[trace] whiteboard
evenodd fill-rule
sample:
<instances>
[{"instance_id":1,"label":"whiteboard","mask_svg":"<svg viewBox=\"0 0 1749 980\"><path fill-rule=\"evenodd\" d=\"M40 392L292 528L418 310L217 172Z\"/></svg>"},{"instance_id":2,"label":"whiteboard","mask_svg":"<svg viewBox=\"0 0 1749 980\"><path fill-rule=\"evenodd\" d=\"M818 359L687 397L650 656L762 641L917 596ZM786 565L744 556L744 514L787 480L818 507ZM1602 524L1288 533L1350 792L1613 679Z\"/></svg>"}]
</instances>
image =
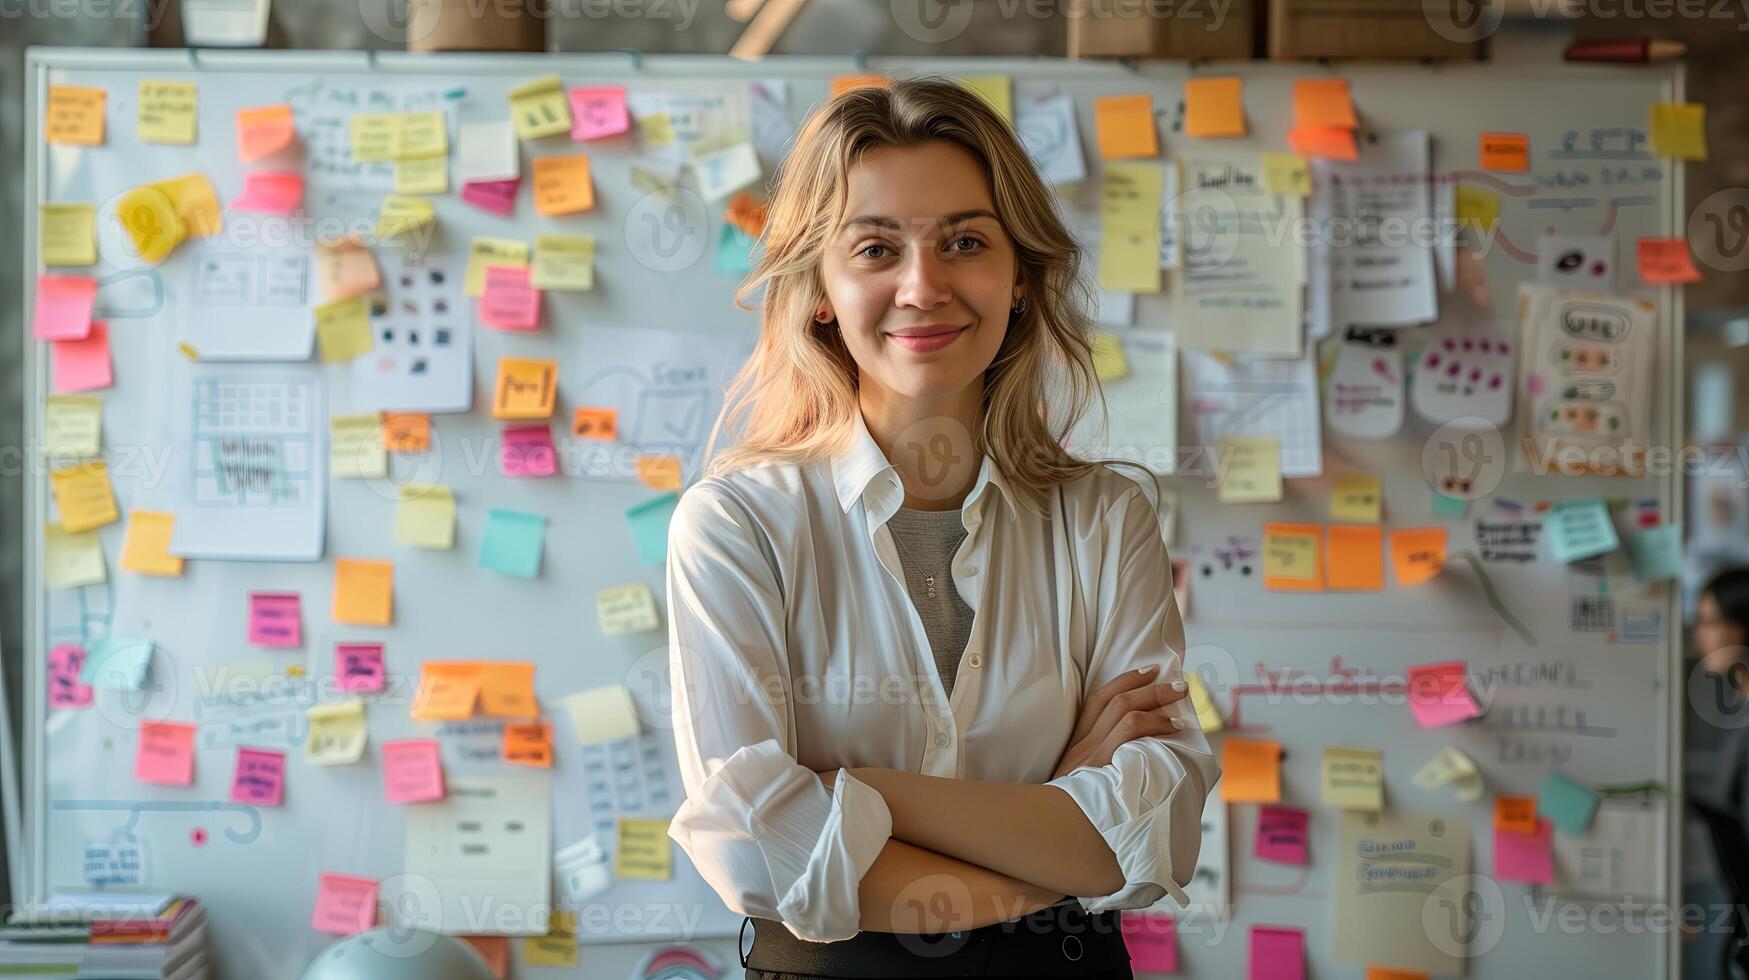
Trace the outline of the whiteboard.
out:
<instances>
[{"instance_id":1,"label":"whiteboard","mask_svg":"<svg viewBox=\"0 0 1749 980\"><path fill-rule=\"evenodd\" d=\"M576 387L621 353L584 340L608 330L658 330L713 344L750 341L756 320L731 304L736 277L712 269L721 202L684 215L706 230L671 262L631 257L635 237L660 223L628 179L632 142L529 141L522 158L589 151L598 202L585 216L538 218L524 195L513 221L438 196L437 259L461 262L472 235L522 239L559 231L597 235L595 291L547 294L543 329L533 336L474 330L473 412L434 416L434 452L398 458L392 481L330 480L322 562L189 563L182 579L144 578L118 569L125 521L102 529L108 585L43 591L40 528L52 513L45 475L27 480L30 880L36 891L83 882L88 860L143 861L142 884L197 893L210 906L215 960L223 974L290 978L329 940L306 927L319 869L393 879L402 871L403 816L382 803L374 747L386 739L437 733L452 778L501 775L490 724L420 725L392 704L371 710L367 760L353 767L302 767L291 750L285 807L259 810L224 803L236 738L296 740L307 684L283 684L276 700L245 705L210 696L218 669L267 660L317 679L330 673L335 641L382 640L390 673L412 674L423 659L534 659L545 713L555 724L553 846L565 847L592 829L586 755L570 738L559 697L590 686L626 682L647 725L641 743L620 746L627 759L654 758L627 805L654 817L677 801L671 747L662 730L663 636L603 637L594 619L593 593L632 580L661 589L660 567L640 564L623 513L654 495L597 455L561 479L505 480L481 448L499 427L483 413L500 354L558 359L561 416L583 396ZM1501 594L1539 640L1532 649L1499 620L1462 564L1421 589L1322 596L1264 593L1257 578L1214 569L1231 538L1257 540L1264 520L1324 521L1331 474L1358 469L1384 478L1387 526L1432 525L1418 453L1431 428L1411 420L1394 439L1368 443L1325 434L1323 478L1292 482L1280 506L1217 507L1209 485L1180 472L1174 556L1211 569L1191 586L1188 661L1239 699L1241 730L1288 743L1284 802L1311 810L1312 867L1297 876L1250 858L1256 807L1226 807L1231 912L1216 925L1180 918L1186 972L1241 975L1250 924L1299 926L1320 976L1362 971L1333 965L1335 813L1317 805L1319 745L1383 745L1388 806L1467 818L1476 874L1488 872L1488 797L1472 805L1414 787L1409 778L1441 745L1456 744L1479 762L1492 792L1532 792L1551 763L1592 784L1660 780L1677 793L1675 614L1656 594L1635 603L1664 613L1651 644L1627 646L1564 630L1576 584L1556 565L1490 569ZM37 200L107 200L136 182L204 169L227 201L242 187L231 144L235 109L285 100L322 105L442 106L455 123L504 117L510 87L554 71L568 84L626 83L635 91L735 91L760 78L787 81L791 122L824 97L831 77L860 70L845 59L775 58L751 65L719 57L591 55L417 57L265 52L200 53L35 49L30 78L35 120L49 83L93 84L108 89L108 145L96 150L35 145L26 175ZM1566 131L1644 127L1652 101L1681 100L1681 75L1656 69L1346 66L1365 130L1427 129L1436 173L1475 169L1477 133L1489 129L1530 133L1537 168ZM104 392L104 444L112 462L133 446L146 479L114 481L120 511L165 503L149 465L170 438L178 382L194 369L172 341L184 248L158 271L101 267L100 313L110 318L117 384ZM983 59L871 59L872 70L1013 76L1018 99L1060 91L1073 97L1091 176L1098 177L1091 104L1099 95L1152 92L1166 152L1283 150L1292 79L1327 68L1257 64L1198 69L1244 75L1250 137L1205 145L1179 136L1185 66ZM1482 723L1423 732L1401 707L1285 699L1242 689L1291 671L1320 679L1386 673L1446 657L1521 678L1577 676L1579 686L1501 686L1495 713ZM1675 976L1676 944L1664 933L1534 934L1524 886L1504 884L1500 934L1469 962L1468 976L1499 979L1555 970L1607 976ZM643 946L589 948L603 942L668 940L677 919L693 936L732 937L738 925L676 850L672 884L616 887L605 899L634 913L583 940L592 971L627 973ZM1666 165L1614 205L1605 191L1555 208L1533 207L1540 194L1505 199L1501 230L1531 250L1541 228L1618 234L1624 263L1635 235L1675 233L1681 174ZM47 709L43 665L51 645L105 634L149 633L160 645L149 699L105 697L83 713ZM395 559L395 623L385 631L339 627L327 618L333 556ZM202 726L194 790L136 785L130 775L139 718L167 716ZM140 78L200 81L200 142L191 148L144 145L133 139L133 92ZM524 582L473 567L484 515L493 506L537 512L549 518L540 577ZM452 485L459 505L455 550L418 553L393 541L393 484L427 479ZM1537 479L1513 473L1497 493L1523 501L1592 495L1655 499L1669 520L1681 519L1673 480ZM302 592L305 645L292 653L252 649L243 642L247 592L261 588ZM1656 435L1680 433L1680 299L1661 291ZM305 205L316 216L372 215L384 189L328 188L313 177ZM1486 258L1496 321L1510 324L1513 284L1529 276L1529 263L1499 249ZM37 433L49 375L46 351L27 339L27 426ZM1170 327L1166 296L1138 297L1133 332ZM1098 213L1097 179L1063 195L1079 228ZM353 411L347 370L322 368L331 412ZM1665 898L1675 902L1675 821L1663 821ZM1584 711L1583 731L1538 720L1537 708ZM1481 504L1451 524L1453 551L1465 548ZM344 143L315 141L311 152L343 171ZM1183 408L1178 444L1196 441ZM731 938L710 943L732 958Z\"/></svg>"}]
</instances>

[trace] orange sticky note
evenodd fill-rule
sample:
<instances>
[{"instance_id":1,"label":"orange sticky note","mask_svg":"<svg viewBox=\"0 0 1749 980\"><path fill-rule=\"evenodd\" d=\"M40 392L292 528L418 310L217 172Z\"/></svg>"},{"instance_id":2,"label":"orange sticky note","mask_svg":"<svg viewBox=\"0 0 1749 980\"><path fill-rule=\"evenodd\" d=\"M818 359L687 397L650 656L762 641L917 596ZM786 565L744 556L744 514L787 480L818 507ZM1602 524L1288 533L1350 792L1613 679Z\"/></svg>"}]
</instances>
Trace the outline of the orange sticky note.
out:
<instances>
[{"instance_id":1,"label":"orange sticky note","mask_svg":"<svg viewBox=\"0 0 1749 980\"><path fill-rule=\"evenodd\" d=\"M499 419L546 419L552 416L556 393L557 362L549 360L501 357L499 364L493 399L493 417Z\"/></svg>"},{"instance_id":2,"label":"orange sticky note","mask_svg":"<svg viewBox=\"0 0 1749 980\"><path fill-rule=\"evenodd\" d=\"M1328 586L1331 590L1376 591L1384 588L1383 530L1379 525L1331 525L1328 530L1326 577Z\"/></svg>"},{"instance_id":3,"label":"orange sticky note","mask_svg":"<svg viewBox=\"0 0 1749 980\"><path fill-rule=\"evenodd\" d=\"M1393 531L1388 536L1395 578L1399 586L1406 587L1418 585L1436 576L1446 562L1447 532L1445 528L1418 529Z\"/></svg>"},{"instance_id":4,"label":"orange sticky note","mask_svg":"<svg viewBox=\"0 0 1749 980\"><path fill-rule=\"evenodd\" d=\"M652 489L659 490L679 490L681 486L681 462L677 457L670 455L641 455L635 460L636 473L639 480Z\"/></svg>"},{"instance_id":5,"label":"orange sticky note","mask_svg":"<svg viewBox=\"0 0 1749 980\"><path fill-rule=\"evenodd\" d=\"M430 413L405 413L381 412L381 436L384 449L390 452L408 453L428 451L430 447Z\"/></svg>"},{"instance_id":6,"label":"orange sticky note","mask_svg":"<svg viewBox=\"0 0 1749 980\"><path fill-rule=\"evenodd\" d=\"M756 238L762 233L768 214L768 205L745 191L738 191L731 198L724 212L725 219L749 237Z\"/></svg>"},{"instance_id":7,"label":"orange sticky note","mask_svg":"<svg viewBox=\"0 0 1749 980\"><path fill-rule=\"evenodd\" d=\"M55 85L50 86L47 97L44 122L44 141L51 144L96 146L104 144L106 90L101 88Z\"/></svg>"},{"instance_id":8,"label":"orange sticky note","mask_svg":"<svg viewBox=\"0 0 1749 980\"><path fill-rule=\"evenodd\" d=\"M831 78L829 94L834 97L844 92L864 87L891 88L891 79L884 75L874 73L838 76Z\"/></svg>"},{"instance_id":9,"label":"orange sticky note","mask_svg":"<svg viewBox=\"0 0 1749 980\"><path fill-rule=\"evenodd\" d=\"M122 568L140 574L167 577L176 577L183 575L184 559L169 552L174 522L174 513L131 509L126 539L123 547Z\"/></svg>"},{"instance_id":10,"label":"orange sticky note","mask_svg":"<svg viewBox=\"0 0 1749 980\"><path fill-rule=\"evenodd\" d=\"M1311 127L1332 127L1354 129L1358 124L1351 97L1349 80L1340 78L1323 78L1319 79L1296 79L1293 86L1294 128Z\"/></svg>"},{"instance_id":11,"label":"orange sticky note","mask_svg":"<svg viewBox=\"0 0 1749 980\"><path fill-rule=\"evenodd\" d=\"M458 936L476 951L498 980L506 980L510 963L510 952L509 937L500 935L462 935Z\"/></svg>"},{"instance_id":12,"label":"orange sticky note","mask_svg":"<svg viewBox=\"0 0 1749 980\"><path fill-rule=\"evenodd\" d=\"M1428 980L1428 974L1424 972L1379 966L1369 966L1365 975L1365 980Z\"/></svg>"},{"instance_id":13,"label":"orange sticky note","mask_svg":"<svg viewBox=\"0 0 1749 980\"><path fill-rule=\"evenodd\" d=\"M1268 523L1264 525L1264 588L1273 591L1322 591L1324 587L1323 572L1319 552L1323 529L1318 524Z\"/></svg>"},{"instance_id":14,"label":"orange sticky note","mask_svg":"<svg viewBox=\"0 0 1749 980\"><path fill-rule=\"evenodd\" d=\"M1095 100L1095 122L1100 155L1104 159L1115 159L1158 156L1157 134L1153 114L1151 95L1145 92L1125 95L1104 97Z\"/></svg>"},{"instance_id":15,"label":"orange sticky note","mask_svg":"<svg viewBox=\"0 0 1749 980\"><path fill-rule=\"evenodd\" d=\"M1640 238L1637 243L1638 264L1641 279L1648 284L1681 284L1701 281L1701 274L1693 263L1687 239L1680 237L1665 238Z\"/></svg>"},{"instance_id":16,"label":"orange sticky note","mask_svg":"<svg viewBox=\"0 0 1749 980\"><path fill-rule=\"evenodd\" d=\"M292 109L289 103L237 110L236 117L239 160L243 162L255 161L281 150L290 144L295 135L295 127Z\"/></svg>"},{"instance_id":17,"label":"orange sticky note","mask_svg":"<svg viewBox=\"0 0 1749 980\"><path fill-rule=\"evenodd\" d=\"M336 558L331 616L335 622L371 626L387 626L392 624L392 608L393 562L350 558Z\"/></svg>"},{"instance_id":18,"label":"orange sticky note","mask_svg":"<svg viewBox=\"0 0 1749 980\"><path fill-rule=\"evenodd\" d=\"M587 153L574 155L537 157L532 162L532 190L537 211L544 215L564 215L589 210L595 205Z\"/></svg>"},{"instance_id":19,"label":"orange sticky note","mask_svg":"<svg viewBox=\"0 0 1749 980\"><path fill-rule=\"evenodd\" d=\"M1500 796L1495 799L1494 827L1499 830L1524 834L1535 834L1537 830L1537 799L1533 796Z\"/></svg>"},{"instance_id":20,"label":"orange sticky note","mask_svg":"<svg viewBox=\"0 0 1749 980\"><path fill-rule=\"evenodd\" d=\"M381 283L380 273L372 252L360 238L348 237L317 242L314 250L319 284L325 301L331 301L347 298L376 289Z\"/></svg>"},{"instance_id":21,"label":"orange sticky note","mask_svg":"<svg viewBox=\"0 0 1749 980\"><path fill-rule=\"evenodd\" d=\"M519 765L550 768L552 759L552 725L546 722L531 722L527 723L507 723L504 727L504 738L502 746L502 757L505 762Z\"/></svg>"},{"instance_id":22,"label":"orange sticky note","mask_svg":"<svg viewBox=\"0 0 1749 980\"><path fill-rule=\"evenodd\" d=\"M421 721L448 720L463 720L472 717L483 686L482 664L474 662L428 662L422 664L419 684L410 712L411 719Z\"/></svg>"},{"instance_id":23,"label":"orange sticky note","mask_svg":"<svg viewBox=\"0 0 1749 980\"><path fill-rule=\"evenodd\" d=\"M1358 153L1353 130L1339 127L1325 126L1311 126L1292 129L1287 135L1289 145L1293 152L1305 157L1314 157L1347 162L1358 161Z\"/></svg>"},{"instance_id":24,"label":"orange sticky note","mask_svg":"<svg viewBox=\"0 0 1749 980\"><path fill-rule=\"evenodd\" d=\"M1222 800L1229 803L1274 803L1280 800L1280 744L1275 741L1228 737L1223 742L1222 761L1223 777L1220 781Z\"/></svg>"},{"instance_id":25,"label":"orange sticky note","mask_svg":"<svg viewBox=\"0 0 1749 980\"><path fill-rule=\"evenodd\" d=\"M617 439L617 410L612 408L579 406L574 409L573 425L571 431L572 435L582 438L611 441Z\"/></svg>"},{"instance_id":26,"label":"orange sticky note","mask_svg":"<svg viewBox=\"0 0 1749 980\"><path fill-rule=\"evenodd\" d=\"M1488 171L1521 173L1528 172L1530 165L1529 135L1521 133L1485 132L1480 135L1479 154L1481 168Z\"/></svg>"},{"instance_id":27,"label":"orange sticky note","mask_svg":"<svg viewBox=\"0 0 1749 980\"><path fill-rule=\"evenodd\" d=\"M540 713L534 690L535 663L531 662L490 662L480 664L481 685L480 690L482 711L489 716L525 718L537 717Z\"/></svg>"},{"instance_id":28,"label":"orange sticky note","mask_svg":"<svg viewBox=\"0 0 1749 980\"><path fill-rule=\"evenodd\" d=\"M1185 83L1186 107L1185 129L1188 136L1200 138L1244 137L1246 130L1243 103L1243 82L1241 77L1228 77L1190 79Z\"/></svg>"}]
</instances>

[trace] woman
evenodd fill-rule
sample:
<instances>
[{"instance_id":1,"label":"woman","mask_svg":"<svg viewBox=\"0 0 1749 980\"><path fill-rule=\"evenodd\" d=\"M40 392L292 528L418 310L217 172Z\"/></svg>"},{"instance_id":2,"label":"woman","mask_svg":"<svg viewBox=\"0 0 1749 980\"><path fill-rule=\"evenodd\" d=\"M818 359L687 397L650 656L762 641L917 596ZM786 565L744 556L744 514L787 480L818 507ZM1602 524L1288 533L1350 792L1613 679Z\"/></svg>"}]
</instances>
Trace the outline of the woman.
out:
<instances>
[{"instance_id":1,"label":"woman","mask_svg":"<svg viewBox=\"0 0 1749 980\"><path fill-rule=\"evenodd\" d=\"M1716 675L1721 686L1716 704L1704 706L1703 716L1721 724L1737 723L1727 729L1721 752L1722 765L1713 792L1721 803L1749 824L1749 781L1744 770L1749 766L1749 728L1745 728L1743 700L1749 693L1749 568L1733 568L1715 574L1704 586L1697 601L1693 637L1700 656L1700 669L1709 675Z\"/></svg>"},{"instance_id":2,"label":"woman","mask_svg":"<svg viewBox=\"0 0 1749 980\"><path fill-rule=\"evenodd\" d=\"M747 977L1027 976L1130 977L1114 910L1144 907L1171 893L1182 905L1199 849L1201 809L1218 769L1182 697L1182 632L1155 509L1132 478L1067 454L1061 440L1096 389L1078 248L1013 131L977 96L947 80L917 80L841 93L807 120L777 178L758 262L737 300L763 289L761 338L731 390L717 432L735 440L681 500L670 528L668 570L674 720L687 797L669 831L727 905L751 918L755 933Z\"/></svg>"}]
</instances>

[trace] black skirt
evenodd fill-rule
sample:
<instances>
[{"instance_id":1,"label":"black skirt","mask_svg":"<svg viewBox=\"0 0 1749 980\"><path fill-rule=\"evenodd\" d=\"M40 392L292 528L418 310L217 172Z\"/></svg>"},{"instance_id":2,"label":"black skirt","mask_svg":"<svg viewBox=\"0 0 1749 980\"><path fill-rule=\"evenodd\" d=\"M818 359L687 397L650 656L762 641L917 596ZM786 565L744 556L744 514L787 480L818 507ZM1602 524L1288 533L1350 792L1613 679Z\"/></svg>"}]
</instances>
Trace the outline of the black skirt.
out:
<instances>
[{"instance_id":1,"label":"black skirt","mask_svg":"<svg viewBox=\"0 0 1749 980\"><path fill-rule=\"evenodd\" d=\"M1067 899L1023 917L966 931L941 934L901 934L864 931L846 940L824 943L799 940L778 921L750 917L743 922L743 943L748 923L754 930L752 948L741 957L747 980L887 980L893 978L1005 977L1076 978L1083 980L1132 980L1130 957L1120 931L1119 912L1087 914L1075 898Z\"/></svg>"}]
</instances>

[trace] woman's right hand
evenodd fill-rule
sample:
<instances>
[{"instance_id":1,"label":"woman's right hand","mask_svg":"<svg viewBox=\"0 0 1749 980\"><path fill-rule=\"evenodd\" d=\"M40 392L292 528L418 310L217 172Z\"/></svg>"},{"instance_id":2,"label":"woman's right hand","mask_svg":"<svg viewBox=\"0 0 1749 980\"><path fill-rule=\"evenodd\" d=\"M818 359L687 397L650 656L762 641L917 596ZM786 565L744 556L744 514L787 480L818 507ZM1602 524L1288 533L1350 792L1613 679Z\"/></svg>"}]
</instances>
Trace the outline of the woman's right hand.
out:
<instances>
[{"instance_id":1,"label":"woman's right hand","mask_svg":"<svg viewBox=\"0 0 1749 980\"><path fill-rule=\"evenodd\" d=\"M1125 673L1093 692L1084 703L1073 734L1057 765L1052 778L1058 778L1084 766L1103 766L1109 763L1117 747L1140 737L1172 735L1183 727L1164 710L1186 696L1187 688L1185 681L1153 683L1156 667Z\"/></svg>"}]
</instances>

